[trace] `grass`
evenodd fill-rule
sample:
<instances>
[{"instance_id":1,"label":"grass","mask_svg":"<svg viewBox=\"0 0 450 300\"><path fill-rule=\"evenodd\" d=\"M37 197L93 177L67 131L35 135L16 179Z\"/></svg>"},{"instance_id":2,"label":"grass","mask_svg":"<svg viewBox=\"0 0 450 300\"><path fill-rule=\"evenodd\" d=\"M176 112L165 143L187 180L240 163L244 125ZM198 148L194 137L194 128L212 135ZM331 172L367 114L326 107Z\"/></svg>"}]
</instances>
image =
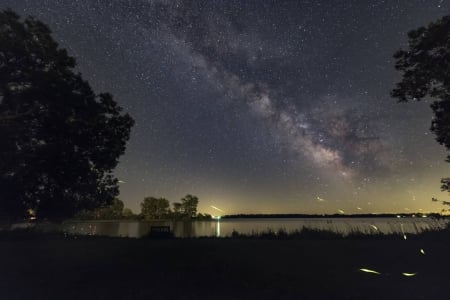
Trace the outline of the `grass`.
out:
<instances>
[{"instance_id":1,"label":"grass","mask_svg":"<svg viewBox=\"0 0 450 300\"><path fill-rule=\"evenodd\" d=\"M0 233L0 299L450 299L450 292L447 287L450 276L450 235L448 231L427 233L404 240L399 236L369 238L358 236L341 238L334 236L330 237L327 232L302 230L299 234L302 238L282 232L267 232L256 237L238 236L234 238L170 239L165 240L67 236L60 234L37 234L31 231L5 232ZM361 272L361 268L374 269L382 274L379 275ZM418 273L412 277L404 277L403 272ZM420 253L421 248L426 254Z\"/></svg>"},{"instance_id":2,"label":"grass","mask_svg":"<svg viewBox=\"0 0 450 300\"><path fill-rule=\"evenodd\" d=\"M280 240L295 239L328 239L332 240L339 239L343 239L347 237L342 234L327 230L316 229L312 229L307 227L303 227L302 229L288 232L283 228L276 230L270 229L260 232L254 232L250 234L246 234L240 233L235 230L234 229L231 235L231 238L246 239L276 239Z\"/></svg>"},{"instance_id":3,"label":"grass","mask_svg":"<svg viewBox=\"0 0 450 300\"><path fill-rule=\"evenodd\" d=\"M404 239L404 235L400 233L393 233L387 234L375 231L371 233L369 233L353 230L348 234L344 234L329 230L304 227L299 230L288 232L283 228L276 230L268 228L267 230L259 232L253 232L249 234L240 233L234 229L230 237L234 239L260 239L283 240L305 239L310 240L347 240L368 239L372 240L383 239L385 240L390 239ZM417 239L450 238L450 228L438 231L425 231L420 234L407 234L407 238Z\"/></svg>"}]
</instances>

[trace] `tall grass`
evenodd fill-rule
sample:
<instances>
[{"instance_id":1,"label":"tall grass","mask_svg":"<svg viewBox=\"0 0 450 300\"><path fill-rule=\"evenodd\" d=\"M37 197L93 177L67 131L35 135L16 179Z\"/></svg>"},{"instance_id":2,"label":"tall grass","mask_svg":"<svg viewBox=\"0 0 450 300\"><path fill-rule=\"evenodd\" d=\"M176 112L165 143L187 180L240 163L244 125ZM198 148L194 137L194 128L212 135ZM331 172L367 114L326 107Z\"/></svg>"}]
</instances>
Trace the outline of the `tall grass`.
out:
<instances>
[{"instance_id":1,"label":"tall grass","mask_svg":"<svg viewBox=\"0 0 450 300\"><path fill-rule=\"evenodd\" d=\"M249 234L243 233L233 230L231 236L228 238L239 239L263 239L286 240L302 239L313 240L318 240L359 239L404 239L404 235L400 233L393 233L371 232L371 233L360 231L356 229L351 230L349 234L339 233L331 230L310 228L311 227L303 227L300 229L288 232L283 228L277 230L269 229L259 232L253 232ZM429 238L427 239L441 239L450 240L450 225L446 228L441 230L425 230L418 234L413 234L407 235L407 239Z\"/></svg>"}]
</instances>

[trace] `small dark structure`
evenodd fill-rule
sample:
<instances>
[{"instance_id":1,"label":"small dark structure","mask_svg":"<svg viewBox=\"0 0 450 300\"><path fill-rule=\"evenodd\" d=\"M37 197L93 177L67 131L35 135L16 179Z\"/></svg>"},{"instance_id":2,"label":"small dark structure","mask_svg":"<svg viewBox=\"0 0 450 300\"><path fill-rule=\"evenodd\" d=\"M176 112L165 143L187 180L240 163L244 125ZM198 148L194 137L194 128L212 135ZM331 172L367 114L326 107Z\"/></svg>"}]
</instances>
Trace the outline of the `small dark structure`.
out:
<instances>
[{"instance_id":1,"label":"small dark structure","mask_svg":"<svg viewBox=\"0 0 450 300\"><path fill-rule=\"evenodd\" d=\"M147 235L151 238L173 238L173 232L170 230L170 226L151 226L150 229L149 235Z\"/></svg>"}]
</instances>

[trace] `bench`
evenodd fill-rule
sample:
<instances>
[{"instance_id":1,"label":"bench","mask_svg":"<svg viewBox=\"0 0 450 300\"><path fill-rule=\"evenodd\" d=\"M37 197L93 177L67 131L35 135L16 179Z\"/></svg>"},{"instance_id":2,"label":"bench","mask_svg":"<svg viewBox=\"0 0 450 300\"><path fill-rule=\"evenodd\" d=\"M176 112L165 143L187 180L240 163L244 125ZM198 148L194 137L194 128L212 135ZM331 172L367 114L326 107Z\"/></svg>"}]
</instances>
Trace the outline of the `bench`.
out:
<instances>
[{"instance_id":1,"label":"bench","mask_svg":"<svg viewBox=\"0 0 450 300\"><path fill-rule=\"evenodd\" d=\"M149 237L154 238L169 238L173 237L173 234L170 229L170 226L151 226L150 228Z\"/></svg>"}]
</instances>

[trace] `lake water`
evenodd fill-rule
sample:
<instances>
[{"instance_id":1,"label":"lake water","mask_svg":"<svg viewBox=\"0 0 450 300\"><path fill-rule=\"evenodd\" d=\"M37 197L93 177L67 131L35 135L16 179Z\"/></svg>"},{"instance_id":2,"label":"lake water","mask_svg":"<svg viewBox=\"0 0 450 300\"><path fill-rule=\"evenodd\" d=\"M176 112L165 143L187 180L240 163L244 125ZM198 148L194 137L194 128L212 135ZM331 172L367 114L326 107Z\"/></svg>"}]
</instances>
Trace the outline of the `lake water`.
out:
<instances>
[{"instance_id":1,"label":"lake water","mask_svg":"<svg viewBox=\"0 0 450 300\"><path fill-rule=\"evenodd\" d=\"M249 219L226 219L206 221L157 221L153 222L133 221L72 221L63 223L62 227L63 231L72 234L95 235L114 236L139 238L148 234L152 226L169 226L175 237L202 237L206 236L225 237L230 236L234 230L244 234L258 233L269 230L275 231L282 229L288 232L292 232L296 230L300 230L304 227L314 229L322 229L344 234L345 235L351 232L359 232L372 234L380 232L386 234L390 233L407 234L416 234L428 230L439 230L445 228L449 221L445 219L423 218L415 218L410 217L406 218L283 218L277 219L273 218Z\"/></svg>"}]
</instances>

